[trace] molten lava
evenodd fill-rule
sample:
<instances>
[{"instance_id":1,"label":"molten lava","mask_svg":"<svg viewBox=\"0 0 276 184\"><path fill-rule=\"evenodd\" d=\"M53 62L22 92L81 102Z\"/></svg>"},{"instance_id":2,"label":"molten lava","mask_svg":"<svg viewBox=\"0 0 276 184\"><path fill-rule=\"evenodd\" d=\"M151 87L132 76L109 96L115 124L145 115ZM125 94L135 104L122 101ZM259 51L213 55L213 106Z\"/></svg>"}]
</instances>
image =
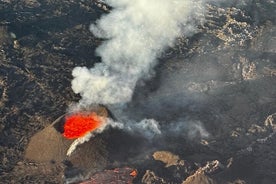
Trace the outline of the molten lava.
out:
<instances>
[{"instance_id":1,"label":"molten lava","mask_svg":"<svg viewBox=\"0 0 276 184\"><path fill-rule=\"evenodd\" d=\"M93 112L89 114L87 113L79 113L68 116L65 118L64 131L63 136L69 139L73 139L78 138L83 136L89 132L96 130L98 128L99 128L102 123L102 122L99 116L94 112Z\"/></svg>"},{"instance_id":2,"label":"molten lava","mask_svg":"<svg viewBox=\"0 0 276 184\"><path fill-rule=\"evenodd\" d=\"M133 170L130 174L130 176L135 177L139 174L138 173L137 170Z\"/></svg>"}]
</instances>

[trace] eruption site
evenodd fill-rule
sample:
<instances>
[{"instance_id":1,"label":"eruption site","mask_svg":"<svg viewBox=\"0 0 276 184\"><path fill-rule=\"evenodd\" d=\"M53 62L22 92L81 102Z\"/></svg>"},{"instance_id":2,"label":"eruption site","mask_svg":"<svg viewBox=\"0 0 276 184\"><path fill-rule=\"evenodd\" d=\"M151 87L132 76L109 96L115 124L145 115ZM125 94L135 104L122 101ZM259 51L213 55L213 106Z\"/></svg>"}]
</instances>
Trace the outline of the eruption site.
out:
<instances>
[{"instance_id":1,"label":"eruption site","mask_svg":"<svg viewBox=\"0 0 276 184\"><path fill-rule=\"evenodd\" d=\"M259 0L230 1L218 0L135 0L53 1L40 0L37 7L30 8L31 1L5 1L5 6L1 6L3 17L0 27L0 39L4 40L0 52L4 68L0 70L0 104L3 123L0 123L0 150L4 150L4 154L0 154L1 165L0 169L6 182L23 183L100 183L257 183L275 183L276 147L271 146L276 142L276 73L275 50L276 26L273 11L274 1L266 2ZM67 112L39 132L35 132L46 125L51 118L46 115L57 116L66 106L80 95L80 101L68 107ZM73 69L71 85L74 95L66 88L70 79L68 72L76 62L80 65ZM96 19L101 13L101 18L93 22L89 28L91 33L87 32L87 23ZM83 66L87 58L91 58L91 65L87 67ZM97 47L94 53L89 56L87 50ZM26 156L22 161L23 150Z\"/></svg>"},{"instance_id":2,"label":"eruption site","mask_svg":"<svg viewBox=\"0 0 276 184\"><path fill-rule=\"evenodd\" d=\"M95 130L100 127L103 123L102 121L104 121L94 112L93 112L89 114L83 113L79 113L70 115L65 118L64 131L63 136L69 139L73 139L81 137L90 132Z\"/></svg>"},{"instance_id":3,"label":"eruption site","mask_svg":"<svg viewBox=\"0 0 276 184\"><path fill-rule=\"evenodd\" d=\"M159 123L150 117L142 117L142 119L134 120L126 115L119 112L124 112L124 108L132 101L134 90L143 85L143 81L151 78L154 73L153 69L157 64L158 59L166 49L173 46L177 38L184 35L190 36L197 32L197 25L204 20L204 6L205 0L141 0L137 1L125 0L106 0L105 3L112 7L111 12L102 16L96 23L90 26L90 30L95 36L104 40L100 46L96 49L96 55L101 56L101 62L95 64L93 68L81 67L74 68L72 72L73 78L72 83L72 88L75 93L81 95L81 99L77 106L86 107L92 104L102 104L108 107L119 116L119 125L125 127L122 129L132 132L144 132L145 137L152 137L161 133L159 127Z\"/></svg>"}]
</instances>

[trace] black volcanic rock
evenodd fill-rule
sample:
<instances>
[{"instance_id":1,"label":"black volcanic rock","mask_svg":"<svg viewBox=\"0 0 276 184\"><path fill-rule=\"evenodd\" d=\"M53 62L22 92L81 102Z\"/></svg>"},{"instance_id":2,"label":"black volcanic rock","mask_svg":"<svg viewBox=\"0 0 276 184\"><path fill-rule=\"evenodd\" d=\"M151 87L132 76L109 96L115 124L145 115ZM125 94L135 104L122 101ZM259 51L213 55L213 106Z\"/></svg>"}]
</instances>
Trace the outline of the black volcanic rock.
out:
<instances>
[{"instance_id":1,"label":"black volcanic rock","mask_svg":"<svg viewBox=\"0 0 276 184\"><path fill-rule=\"evenodd\" d=\"M89 25L103 14L112 10L101 1L71 1L67 0L55 1L46 0L24 1L5 0L0 2L0 160L0 182L5 183L63 183L65 179L69 181L83 181L90 177L103 177L115 168L122 168L126 166L137 169L139 175L130 182L137 183L253 183L275 183L276 153L275 147L276 77L275 5L274 1L247 0L243 1L228 1L219 5L215 3L207 4L206 22L199 26L199 32L191 37L181 37L176 40L175 46L170 48L160 56L160 64L155 67L156 75L148 81L141 81L137 84L133 100L128 104L122 114L111 107L110 111L119 122L121 117L127 116L136 121L146 118L153 118L159 121L162 135L149 139L140 134L133 134L117 129L110 129L95 137L91 142L87 142L77 148L80 154L73 154L70 159L65 156L66 147L71 144L60 136L61 128L51 125L54 120L64 114L72 102L77 102L80 97L71 90L71 71L76 66L86 66L91 67L101 60L93 54L95 49L103 40L94 37L89 30ZM28 159L23 158L33 137L45 142L35 142L34 147L45 150L45 155L27 154ZM163 150L177 156L170 159L154 159L153 153ZM44 139L49 137L55 141L51 144ZM36 137L41 131L45 131L43 135ZM55 151L51 152L52 145ZM40 158L34 159L35 155Z\"/></svg>"}]
</instances>

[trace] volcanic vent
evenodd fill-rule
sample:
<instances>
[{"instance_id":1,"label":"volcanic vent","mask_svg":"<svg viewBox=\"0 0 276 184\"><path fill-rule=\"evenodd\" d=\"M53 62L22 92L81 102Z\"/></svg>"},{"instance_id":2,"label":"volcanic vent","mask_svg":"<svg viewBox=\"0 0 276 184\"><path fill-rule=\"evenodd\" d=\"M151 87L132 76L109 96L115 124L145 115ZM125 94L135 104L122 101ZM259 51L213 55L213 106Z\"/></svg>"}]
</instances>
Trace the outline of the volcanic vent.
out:
<instances>
[{"instance_id":1,"label":"volcanic vent","mask_svg":"<svg viewBox=\"0 0 276 184\"><path fill-rule=\"evenodd\" d=\"M265 51L260 51L260 46L255 43L257 39L264 44L266 38L256 31L258 27L253 22L253 18L246 14L246 10L230 7L229 3L222 3L221 8L211 1L206 5L206 1L177 0L173 1L163 0L156 1L142 0L133 2L124 0L107 0L108 7L113 7L89 28L93 34L102 39L101 45L96 49L96 55L101 57L101 62L95 63L92 68L78 67L73 69L72 90L81 96L80 101L70 107L69 113L59 118L51 125L35 135L31 140L26 151L26 158L40 163L55 164L60 166L66 182L71 183L85 181L84 183L103 182L105 177L112 178L125 178L120 182L155 183L189 183L202 181L206 183L253 182L246 170L261 176L261 171L254 170L255 163L251 160L259 154L259 150L275 138L274 115L267 114L275 112L275 80L274 69L275 65L270 58L257 52L275 52L272 46L268 44ZM235 168L241 168L246 172L237 172ZM274 32L262 30L265 35ZM271 26L271 30L275 30L275 26ZM257 137L263 137L261 142ZM238 164L243 160L243 164Z\"/></svg>"}]
</instances>

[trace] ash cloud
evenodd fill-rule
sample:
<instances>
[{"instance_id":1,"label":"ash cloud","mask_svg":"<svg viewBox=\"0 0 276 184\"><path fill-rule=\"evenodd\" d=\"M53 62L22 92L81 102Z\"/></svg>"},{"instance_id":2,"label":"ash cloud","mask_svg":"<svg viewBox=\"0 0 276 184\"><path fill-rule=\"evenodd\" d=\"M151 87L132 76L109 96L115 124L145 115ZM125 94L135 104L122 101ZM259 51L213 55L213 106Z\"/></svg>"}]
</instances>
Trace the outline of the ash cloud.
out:
<instances>
[{"instance_id":1,"label":"ash cloud","mask_svg":"<svg viewBox=\"0 0 276 184\"><path fill-rule=\"evenodd\" d=\"M94 35L100 38L107 39L96 49L96 54L101 57L102 62L95 64L94 68L89 69L85 67L76 67L72 73L73 77L72 86L73 91L80 94L82 98L79 102L85 105L94 103L107 105L114 104L122 104L131 101L134 89L138 80L149 78L154 73L152 69L157 63L157 59L166 48L173 45L177 37L183 34L189 36L196 32L196 26L195 22L203 20L203 16L204 10L202 5L204 1L184 0L141 0L137 1L123 0L106 0L105 2L113 7L112 11L90 26L90 29Z\"/></svg>"}]
</instances>

